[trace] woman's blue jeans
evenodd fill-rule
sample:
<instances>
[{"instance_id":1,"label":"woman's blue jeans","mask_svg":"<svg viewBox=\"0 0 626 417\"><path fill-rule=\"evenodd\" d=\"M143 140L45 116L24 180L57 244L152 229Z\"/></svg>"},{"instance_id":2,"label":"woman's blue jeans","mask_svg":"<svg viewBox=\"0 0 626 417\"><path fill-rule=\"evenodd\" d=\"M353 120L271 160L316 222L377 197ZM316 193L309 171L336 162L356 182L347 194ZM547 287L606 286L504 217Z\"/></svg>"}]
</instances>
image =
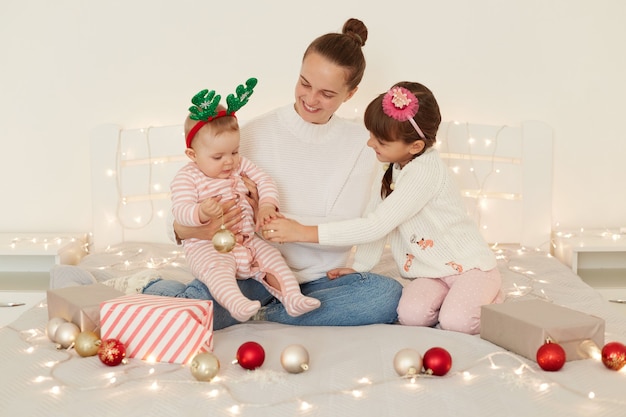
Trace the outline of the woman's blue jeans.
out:
<instances>
[{"instance_id":1,"label":"woman's blue jeans","mask_svg":"<svg viewBox=\"0 0 626 417\"><path fill-rule=\"evenodd\" d=\"M300 285L302 294L321 300L321 307L298 317L289 316L281 303L268 293L261 283L253 279L241 280L237 281L243 295L253 300L259 300L262 306L255 319L293 325L310 326L352 326L382 323L394 323L397 319L397 307L402 291L402 284L391 278L367 272L349 274L333 280L325 277ZM208 300L214 300L214 318L213 326L216 330L240 323L230 315L226 309L216 303L205 284L196 279L187 285L174 280L159 280L151 281L143 290L144 294Z\"/></svg>"}]
</instances>

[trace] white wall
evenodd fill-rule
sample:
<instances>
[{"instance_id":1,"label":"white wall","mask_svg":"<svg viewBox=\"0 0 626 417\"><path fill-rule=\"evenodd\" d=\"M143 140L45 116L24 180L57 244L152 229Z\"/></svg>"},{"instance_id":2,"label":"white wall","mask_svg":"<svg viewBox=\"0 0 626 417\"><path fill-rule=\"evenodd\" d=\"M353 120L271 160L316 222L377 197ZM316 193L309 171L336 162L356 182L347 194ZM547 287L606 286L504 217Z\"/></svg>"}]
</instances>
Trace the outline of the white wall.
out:
<instances>
[{"instance_id":1,"label":"white wall","mask_svg":"<svg viewBox=\"0 0 626 417\"><path fill-rule=\"evenodd\" d=\"M123 1L63 0L3 0L0 4L0 176L2 195L0 232L83 232L91 229L88 133L96 125L115 122L127 127L181 123L191 95L203 87L227 92L251 75L260 78L256 94L241 116L245 119L292 100L302 54L309 42L320 34L339 30L348 17L358 17L367 24L371 35L364 50L369 63L365 78L355 98L342 108L342 115L360 114L371 98L399 80L417 80L431 87L440 102L444 119L496 124L518 124L521 120L536 119L549 123L555 129L554 191L553 220L565 227L626 227L626 195L623 184L626 179L626 141L623 124L626 92L626 56L623 43L626 39L626 2L619 0L480 0L404 1L322 0L315 2L241 0L237 2L142 0Z\"/></svg>"}]
</instances>

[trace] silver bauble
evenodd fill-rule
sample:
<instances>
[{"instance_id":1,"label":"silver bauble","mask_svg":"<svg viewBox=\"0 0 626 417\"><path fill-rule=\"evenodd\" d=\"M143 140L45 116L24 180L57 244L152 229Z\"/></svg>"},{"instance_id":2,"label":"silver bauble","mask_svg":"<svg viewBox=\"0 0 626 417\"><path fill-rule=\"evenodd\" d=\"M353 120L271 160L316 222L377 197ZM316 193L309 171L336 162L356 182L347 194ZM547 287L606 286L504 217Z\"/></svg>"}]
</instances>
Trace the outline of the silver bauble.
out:
<instances>
[{"instance_id":1,"label":"silver bauble","mask_svg":"<svg viewBox=\"0 0 626 417\"><path fill-rule=\"evenodd\" d=\"M58 344L63 348L67 348L71 346L75 341L76 337L80 332L80 328L75 324L71 322L66 322L59 325L56 330L54 338L54 341Z\"/></svg>"},{"instance_id":2,"label":"silver bauble","mask_svg":"<svg viewBox=\"0 0 626 417\"><path fill-rule=\"evenodd\" d=\"M212 241L215 248L218 252L222 253L226 253L231 251L235 247L236 243L235 235L231 231L227 229L222 225L220 230L215 233Z\"/></svg>"},{"instance_id":3,"label":"silver bauble","mask_svg":"<svg viewBox=\"0 0 626 417\"><path fill-rule=\"evenodd\" d=\"M217 374L220 368L220 364L218 358L212 353L208 352L204 352L196 355L192 360L190 367L191 372L197 381L211 381Z\"/></svg>"},{"instance_id":4,"label":"silver bauble","mask_svg":"<svg viewBox=\"0 0 626 417\"><path fill-rule=\"evenodd\" d=\"M54 317L49 320L47 324L46 331L48 337L51 341L55 342L55 334L57 329L60 324L68 322L67 321L67 320L61 317Z\"/></svg>"},{"instance_id":5,"label":"silver bauble","mask_svg":"<svg viewBox=\"0 0 626 417\"><path fill-rule=\"evenodd\" d=\"M300 373L309 369L309 353L304 346L297 344L286 347L283 351L280 359L282 367L289 373Z\"/></svg>"},{"instance_id":6,"label":"silver bauble","mask_svg":"<svg viewBox=\"0 0 626 417\"><path fill-rule=\"evenodd\" d=\"M418 374L422 371L423 361L422 357L418 351L410 348L406 348L397 352L394 358L393 364L396 372L401 376L413 376Z\"/></svg>"}]
</instances>

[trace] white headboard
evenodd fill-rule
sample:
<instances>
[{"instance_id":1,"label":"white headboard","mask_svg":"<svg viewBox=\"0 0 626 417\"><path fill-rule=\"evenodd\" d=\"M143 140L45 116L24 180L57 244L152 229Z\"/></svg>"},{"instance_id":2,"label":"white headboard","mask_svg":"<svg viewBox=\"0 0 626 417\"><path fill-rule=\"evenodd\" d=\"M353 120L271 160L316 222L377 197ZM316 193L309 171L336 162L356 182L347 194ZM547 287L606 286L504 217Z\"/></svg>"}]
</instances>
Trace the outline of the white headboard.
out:
<instances>
[{"instance_id":1,"label":"white headboard","mask_svg":"<svg viewBox=\"0 0 626 417\"><path fill-rule=\"evenodd\" d=\"M468 207L468 211L478 223L486 239L491 243L520 243L527 246L540 247L548 245L551 231L552 145L552 129L542 122L525 122L517 127L491 126L465 123L446 122L439 128L438 148L456 176ZM115 125L102 125L92 131L91 148L93 234L93 250L98 251L123 242L144 242L169 243L166 222L170 208L169 185L175 173L188 160L184 154L184 142L182 126L151 127L142 129L123 129Z\"/></svg>"},{"instance_id":2,"label":"white headboard","mask_svg":"<svg viewBox=\"0 0 626 417\"><path fill-rule=\"evenodd\" d=\"M551 229L552 189L553 133L551 127L542 122L528 121L517 127L480 125L454 122L443 123L438 132L438 148L457 179L469 213L478 224L488 243L519 243L526 246L549 249Z\"/></svg>"},{"instance_id":3,"label":"white headboard","mask_svg":"<svg viewBox=\"0 0 626 417\"><path fill-rule=\"evenodd\" d=\"M179 168L189 161L184 154L185 145L182 125L137 129L123 129L115 125L98 126L92 133L91 146L93 237L93 250L100 251L111 245L127 242L141 242L172 243L168 237L166 226L170 204L169 188L171 180Z\"/></svg>"}]
</instances>

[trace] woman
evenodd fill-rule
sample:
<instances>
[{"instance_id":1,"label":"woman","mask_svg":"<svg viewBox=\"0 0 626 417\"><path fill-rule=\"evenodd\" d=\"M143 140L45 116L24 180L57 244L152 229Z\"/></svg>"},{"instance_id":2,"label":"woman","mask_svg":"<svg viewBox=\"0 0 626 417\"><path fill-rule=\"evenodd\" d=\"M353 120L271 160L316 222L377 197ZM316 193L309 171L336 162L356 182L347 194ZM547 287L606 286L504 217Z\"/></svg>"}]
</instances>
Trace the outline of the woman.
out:
<instances>
[{"instance_id":1,"label":"woman","mask_svg":"<svg viewBox=\"0 0 626 417\"><path fill-rule=\"evenodd\" d=\"M368 134L362 124L342 119L333 113L356 93L365 69L365 59L362 52L368 34L366 26L358 19L348 19L340 33L329 33L316 38L305 51L295 91L295 103L281 107L261 116L242 127L240 152L271 176L277 184L281 201L281 213L304 224L313 224L359 217L363 214L377 164L376 157L366 147ZM319 299L322 307L298 317L289 316L282 305L270 295L262 285L253 280L238 281L242 293L251 300L260 300L262 307L254 319L297 325L328 325L345 326L395 322L397 318L396 308L402 291L401 285L393 279L366 272L345 275L338 279L329 279L325 272L346 265L351 248L290 243L277 246L300 283L302 294ZM146 294L174 296L190 298L213 299L205 285L196 279L187 286L179 282L159 280L148 284L144 290ZM216 229L209 224L205 229L176 227L177 235L183 238L210 238ZM214 309L214 328L218 329L239 323L217 304ZM225 224L236 232L236 219L231 212Z\"/></svg>"}]
</instances>

